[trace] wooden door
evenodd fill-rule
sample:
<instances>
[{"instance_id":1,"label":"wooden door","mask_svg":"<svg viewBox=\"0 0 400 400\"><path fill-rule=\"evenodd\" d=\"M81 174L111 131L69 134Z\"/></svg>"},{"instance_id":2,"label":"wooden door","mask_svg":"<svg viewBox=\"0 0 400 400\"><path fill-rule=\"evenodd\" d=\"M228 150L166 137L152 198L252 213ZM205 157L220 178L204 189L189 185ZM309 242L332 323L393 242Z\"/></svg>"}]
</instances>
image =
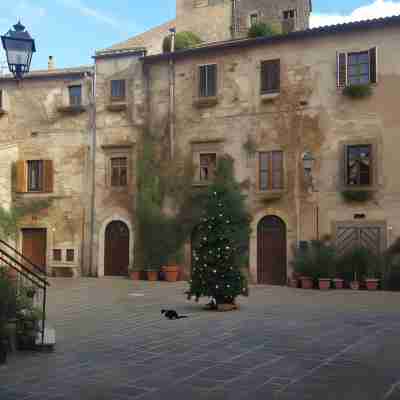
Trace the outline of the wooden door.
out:
<instances>
[{"instance_id":1,"label":"wooden door","mask_svg":"<svg viewBox=\"0 0 400 400\"><path fill-rule=\"evenodd\" d=\"M46 265L47 243L47 238L46 229L22 229L22 254L26 257L34 264L45 271L46 271Z\"/></svg>"},{"instance_id":2,"label":"wooden door","mask_svg":"<svg viewBox=\"0 0 400 400\"><path fill-rule=\"evenodd\" d=\"M105 236L105 275L110 276L128 276L129 256L129 230L126 224L120 221L113 221L107 226Z\"/></svg>"},{"instance_id":3,"label":"wooden door","mask_svg":"<svg viewBox=\"0 0 400 400\"><path fill-rule=\"evenodd\" d=\"M287 281L287 264L286 227L284 222L280 218L273 216L267 216L261 220L258 226L258 283L262 284L279 285L285 285Z\"/></svg>"}]
</instances>

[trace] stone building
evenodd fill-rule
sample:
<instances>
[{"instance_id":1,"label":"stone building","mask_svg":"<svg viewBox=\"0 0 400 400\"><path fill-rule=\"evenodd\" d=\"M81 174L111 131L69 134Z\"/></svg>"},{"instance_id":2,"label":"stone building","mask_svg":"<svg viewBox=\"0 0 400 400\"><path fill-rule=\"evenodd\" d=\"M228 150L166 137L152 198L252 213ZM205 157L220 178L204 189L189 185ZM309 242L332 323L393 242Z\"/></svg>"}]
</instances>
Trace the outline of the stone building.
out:
<instances>
[{"instance_id":1,"label":"stone building","mask_svg":"<svg viewBox=\"0 0 400 400\"><path fill-rule=\"evenodd\" d=\"M74 224L82 226L79 234L68 242L66 233L62 235L62 246L72 246L81 240L82 247L79 270L83 275L126 275L128 267L134 265L136 172L135 163L142 134L147 131L168 133L172 145L166 157L178 153L191 156L196 169L194 187L207 185L220 156L227 153L235 159L235 174L245 189L252 218L249 268L252 281L260 283L284 284L291 272L292 247L309 240L324 238L336 243L340 251L360 242L377 252L387 247L400 233L399 203L400 183L393 171L396 167L396 149L400 118L396 109L400 78L400 63L396 54L400 31L400 17L395 17L308 30L311 5L309 1L269 1L177 0L177 19L143 34L96 53L93 92L93 114L87 111L73 115L59 111L34 120L48 109L57 110L55 103L68 86L76 85L66 71L35 73L18 88L12 80L0 79L0 88L6 88L6 114L0 120L4 156L0 165L8 176L11 162L21 160L54 160L54 187L61 199L66 189L82 206L71 207ZM161 43L171 28L194 31L207 42L191 49L161 54ZM280 25L283 34L271 37L244 39L243 34L256 19ZM56 161L66 150L65 144L75 146L64 133L70 131L83 154L78 172L76 157ZM351 98L343 94L343 89L357 83L367 83L373 92L365 98ZM315 161L310 175L305 173L303 157L311 153ZM44 95L25 113L33 88ZM90 69L80 71L83 86L93 81ZM190 238L187 239L185 269L190 274ZM45 221L59 218L51 207ZM30 119L28 126L38 126L36 135L26 128L28 115ZM7 191L1 190L4 201L11 201ZM42 153L32 153L34 144L38 145ZM73 177L66 172L69 168L74 171ZM355 194L360 201L350 201Z\"/></svg>"}]
</instances>

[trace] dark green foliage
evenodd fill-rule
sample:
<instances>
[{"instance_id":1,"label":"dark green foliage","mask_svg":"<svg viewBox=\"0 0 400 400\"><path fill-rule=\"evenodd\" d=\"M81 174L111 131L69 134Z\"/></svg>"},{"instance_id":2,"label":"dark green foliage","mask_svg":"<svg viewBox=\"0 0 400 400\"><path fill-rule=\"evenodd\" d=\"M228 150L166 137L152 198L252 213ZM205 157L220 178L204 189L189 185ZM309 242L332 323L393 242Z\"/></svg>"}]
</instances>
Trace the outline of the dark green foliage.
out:
<instances>
[{"instance_id":1,"label":"dark green foliage","mask_svg":"<svg viewBox=\"0 0 400 400\"><path fill-rule=\"evenodd\" d=\"M380 262L379 257L375 255L368 249L364 247L354 247L345 253L339 258L338 263L338 269L340 272L342 278L348 281L365 279L370 273L379 276L380 266Z\"/></svg>"},{"instance_id":2,"label":"dark green foliage","mask_svg":"<svg viewBox=\"0 0 400 400\"><path fill-rule=\"evenodd\" d=\"M393 242L393 243L385 252L382 257L382 277L383 281L381 286L386 290L400 291L400 237Z\"/></svg>"},{"instance_id":3,"label":"dark green foliage","mask_svg":"<svg viewBox=\"0 0 400 400\"><path fill-rule=\"evenodd\" d=\"M175 49L176 51L184 49L193 47L202 43L201 38L194 33L189 31L185 31L176 33L175 38ZM171 51L171 35L169 35L164 38L162 47L164 53Z\"/></svg>"},{"instance_id":4,"label":"dark green foliage","mask_svg":"<svg viewBox=\"0 0 400 400\"><path fill-rule=\"evenodd\" d=\"M362 98L370 96L372 93L372 88L370 84L357 84L359 85L354 85L346 86L343 90L343 94L346 96L353 98Z\"/></svg>"},{"instance_id":5,"label":"dark green foliage","mask_svg":"<svg viewBox=\"0 0 400 400\"><path fill-rule=\"evenodd\" d=\"M294 257L292 263L295 272L300 276L305 276L313 278L311 279L327 278L331 278L335 277L336 269L336 255L334 247L331 246L320 241L315 240L310 242L309 246L306 249L294 248Z\"/></svg>"},{"instance_id":6,"label":"dark green foliage","mask_svg":"<svg viewBox=\"0 0 400 400\"><path fill-rule=\"evenodd\" d=\"M248 33L248 37L251 38L261 37L272 36L277 35L278 33L275 29L268 24L261 22L254 24L249 28Z\"/></svg>"},{"instance_id":7,"label":"dark green foliage","mask_svg":"<svg viewBox=\"0 0 400 400\"><path fill-rule=\"evenodd\" d=\"M371 191L359 190L345 190L341 192L341 194L345 201L352 202L364 202L372 199L373 195Z\"/></svg>"},{"instance_id":8,"label":"dark green foliage","mask_svg":"<svg viewBox=\"0 0 400 400\"><path fill-rule=\"evenodd\" d=\"M193 261L192 278L190 282L190 287L187 293L189 299L194 296L197 300L203 296L214 298L217 304L228 303L233 303L236 297L247 293L248 289L246 280L240 270L241 266L247 266L249 238L250 232L250 218L245 206L244 197L241 193L239 185L234 178L232 158L226 156L219 160L214 183L209 186L203 212L203 216L196 228L192 243Z\"/></svg>"},{"instance_id":9,"label":"dark green foliage","mask_svg":"<svg viewBox=\"0 0 400 400\"><path fill-rule=\"evenodd\" d=\"M8 277L5 268L0 267L0 340L4 339L5 331L5 326L9 318L15 317L16 306L15 302L16 298L15 286Z\"/></svg>"},{"instance_id":10,"label":"dark green foliage","mask_svg":"<svg viewBox=\"0 0 400 400\"><path fill-rule=\"evenodd\" d=\"M257 151L257 145L253 138L250 136L249 135L246 141L243 145L243 149L246 151L247 155L251 157L255 155Z\"/></svg>"}]
</instances>

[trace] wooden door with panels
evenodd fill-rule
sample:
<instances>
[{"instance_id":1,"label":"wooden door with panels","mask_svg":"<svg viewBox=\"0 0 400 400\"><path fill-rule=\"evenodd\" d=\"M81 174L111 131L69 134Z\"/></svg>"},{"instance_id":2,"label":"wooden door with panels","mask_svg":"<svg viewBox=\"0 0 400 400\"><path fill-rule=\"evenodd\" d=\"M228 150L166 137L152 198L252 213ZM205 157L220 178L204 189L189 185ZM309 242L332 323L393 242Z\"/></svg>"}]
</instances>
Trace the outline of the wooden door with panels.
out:
<instances>
[{"instance_id":1,"label":"wooden door with panels","mask_svg":"<svg viewBox=\"0 0 400 400\"><path fill-rule=\"evenodd\" d=\"M22 229L22 254L38 267L46 271L47 239L47 233L46 229L36 229Z\"/></svg>"},{"instance_id":2,"label":"wooden door with panels","mask_svg":"<svg viewBox=\"0 0 400 400\"><path fill-rule=\"evenodd\" d=\"M130 235L128 226L123 221L114 221L107 225L105 236L105 255L104 272L106 276L128 276L129 258L129 247Z\"/></svg>"}]
</instances>

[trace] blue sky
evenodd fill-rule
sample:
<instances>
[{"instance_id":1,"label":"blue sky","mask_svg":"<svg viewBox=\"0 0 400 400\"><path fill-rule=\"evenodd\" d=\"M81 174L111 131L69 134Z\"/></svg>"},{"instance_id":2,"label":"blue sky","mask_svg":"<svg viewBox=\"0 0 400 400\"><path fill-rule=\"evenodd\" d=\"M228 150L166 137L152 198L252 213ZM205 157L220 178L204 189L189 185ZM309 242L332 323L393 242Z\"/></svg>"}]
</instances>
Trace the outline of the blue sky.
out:
<instances>
[{"instance_id":1,"label":"blue sky","mask_svg":"<svg viewBox=\"0 0 400 400\"><path fill-rule=\"evenodd\" d=\"M16 0L12 1L0 0L0 33L4 34L19 17L35 39L38 51L34 56L32 63L32 69L46 68L48 56L52 54L55 58L57 67L87 65L92 63L91 57L96 49L102 49L175 17L175 0L116 0L112 1L106 0ZM400 14L400 0L313 0L314 10L311 22L313 26L317 26L390 15ZM4 52L0 49L0 64L4 59Z\"/></svg>"}]
</instances>

